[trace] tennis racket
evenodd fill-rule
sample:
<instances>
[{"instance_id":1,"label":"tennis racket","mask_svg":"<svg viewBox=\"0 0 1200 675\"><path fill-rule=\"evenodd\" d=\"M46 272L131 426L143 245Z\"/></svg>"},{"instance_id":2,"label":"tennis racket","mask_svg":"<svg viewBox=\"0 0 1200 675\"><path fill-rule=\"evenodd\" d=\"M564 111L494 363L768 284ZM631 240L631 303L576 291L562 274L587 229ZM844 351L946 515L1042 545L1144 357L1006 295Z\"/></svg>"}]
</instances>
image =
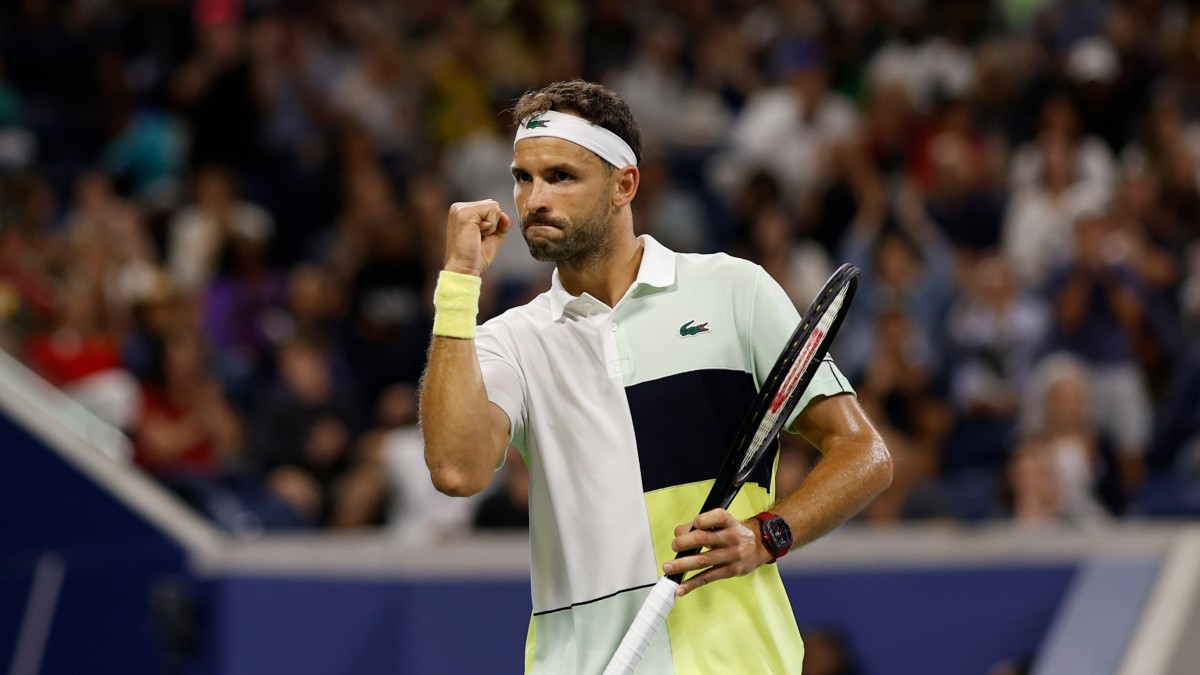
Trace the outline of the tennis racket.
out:
<instances>
[{"instance_id":1,"label":"tennis racket","mask_svg":"<svg viewBox=\"0 0 1200 675\"><path fill-rule=\"evenodd\" d=\"M700 513L729 506L748 477L771 446L815 375L833 340L852 301L858 283L859 269L844 263L830 278L805 313L764 382L739 431ZM675 601L675 592L684 575L679 573L664 577L653 587L605 670L603 675L633 675L652 641L664 624ZM702 549L696 548L678 553L676 559L694 555Z\"/></svg>"}]
</instances>

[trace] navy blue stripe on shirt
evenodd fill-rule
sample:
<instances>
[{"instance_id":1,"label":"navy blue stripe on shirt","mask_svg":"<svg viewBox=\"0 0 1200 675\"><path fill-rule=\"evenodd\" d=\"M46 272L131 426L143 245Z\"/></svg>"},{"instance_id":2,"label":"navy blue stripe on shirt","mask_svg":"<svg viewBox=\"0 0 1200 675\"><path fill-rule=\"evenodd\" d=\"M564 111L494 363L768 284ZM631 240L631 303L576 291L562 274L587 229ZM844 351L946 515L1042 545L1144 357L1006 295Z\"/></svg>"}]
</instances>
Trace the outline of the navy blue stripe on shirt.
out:
<instances>
[{"instance_id":1,"label":"navy blue stripe on shirt","mask_svg":"<svg viewBox=\"0 0 1200 675\"><path fill-rule=\"evenodd\" d=\"M757 393L752 376L744 371L707 369L680 373L626 387L638 450L644 492L715 478ZM777 440L747 480L769 489L774 455L777 450Z\"/></svg>"}]
</instances>

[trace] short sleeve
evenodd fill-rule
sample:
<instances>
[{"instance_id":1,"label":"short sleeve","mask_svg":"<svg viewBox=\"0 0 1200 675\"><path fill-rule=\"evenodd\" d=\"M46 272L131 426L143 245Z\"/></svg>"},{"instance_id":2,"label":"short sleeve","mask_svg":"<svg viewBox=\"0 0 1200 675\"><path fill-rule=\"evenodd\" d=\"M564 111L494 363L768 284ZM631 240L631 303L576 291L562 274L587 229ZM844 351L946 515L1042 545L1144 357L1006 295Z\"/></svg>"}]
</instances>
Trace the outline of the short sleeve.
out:
<instances>
[{"instance_id":1,"label":"short sleeve","mask_svg":"<svg viewBox=\"0 0 1200 675\"><path fill-rule=\"evenodd\" d=\"M785 291L762 268L758 268L755 278L749 325L750 356L756 388L760 388L778 358L781 351L799 323L800 315ZM831 357L826 356L784 428L790 430L796 418L812 400L818 397L845 393L856 394L849 382L837 367Z\"/></svg>"},{"instance_id":2,"label":"short sleeve","mask_svg":"<svg viewBox=\"0 0 1200 675\"><path fill-rule=\"evenodd\" d=\"M478 327L475 343L477 355L489 401L499 406L510 419L510 443L515 442L523 448L525 386L511 341L507 340L508 332L490 322Z\"/></svg>"}]
</instances>

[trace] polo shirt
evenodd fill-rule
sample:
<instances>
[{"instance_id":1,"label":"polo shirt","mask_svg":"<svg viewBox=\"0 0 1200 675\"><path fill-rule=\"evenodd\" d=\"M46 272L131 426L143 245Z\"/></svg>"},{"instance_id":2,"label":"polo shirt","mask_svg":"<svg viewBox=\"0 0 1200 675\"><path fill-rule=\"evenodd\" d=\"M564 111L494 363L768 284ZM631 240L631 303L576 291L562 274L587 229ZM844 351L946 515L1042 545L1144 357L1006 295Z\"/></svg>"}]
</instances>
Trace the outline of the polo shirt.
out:
<instances>
[{"instance_id":1,"label":"polo shirt","mask_svg":"<svg viewBox=\"0 0 1200 675\"><path fill-rule=\"evenodd\" d=\"M601 673L668 559L675 527L696 517L748 408L800 318L783 289L759 266L730 256L675 253L643 234L644 253L635 282L613 308L586 293L577 297L566 292L555 270L550 291L485 323L477 329L476 348L489 399L509 416L512 437L530 471L531 578L533 614L526 651L526 671L533 674ZM649 649L640 672L669 674L798 673L804 649L776 567L768 564L748 575L703 586L677 602L666 626ZM744 520L772 506L777 448L772 448L728 510ZM831 360L824 361L788 423L814 398L853 391Z\"/></svg>"}]
</instances>

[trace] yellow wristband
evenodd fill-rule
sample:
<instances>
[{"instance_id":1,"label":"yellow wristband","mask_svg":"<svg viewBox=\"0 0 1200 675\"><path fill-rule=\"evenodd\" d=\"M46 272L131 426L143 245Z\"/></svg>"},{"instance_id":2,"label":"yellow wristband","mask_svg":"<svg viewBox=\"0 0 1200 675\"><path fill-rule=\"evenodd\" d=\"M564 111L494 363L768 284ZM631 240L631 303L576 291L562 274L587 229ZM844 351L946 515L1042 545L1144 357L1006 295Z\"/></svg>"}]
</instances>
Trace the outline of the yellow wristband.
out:
<instances>
[{"instance_id":1,"label":"yellow wristband","mask_svg":"<svg viewBox=\"0 0 1200 675\"><path fill-rule=\"evenodd\" d=\"M433 334L439 336L466 339L473 339L476 335L476 320L482 281L480 277L444 270L439 275L434 295L435 312Z\"/></svg>"}]
</instances>

